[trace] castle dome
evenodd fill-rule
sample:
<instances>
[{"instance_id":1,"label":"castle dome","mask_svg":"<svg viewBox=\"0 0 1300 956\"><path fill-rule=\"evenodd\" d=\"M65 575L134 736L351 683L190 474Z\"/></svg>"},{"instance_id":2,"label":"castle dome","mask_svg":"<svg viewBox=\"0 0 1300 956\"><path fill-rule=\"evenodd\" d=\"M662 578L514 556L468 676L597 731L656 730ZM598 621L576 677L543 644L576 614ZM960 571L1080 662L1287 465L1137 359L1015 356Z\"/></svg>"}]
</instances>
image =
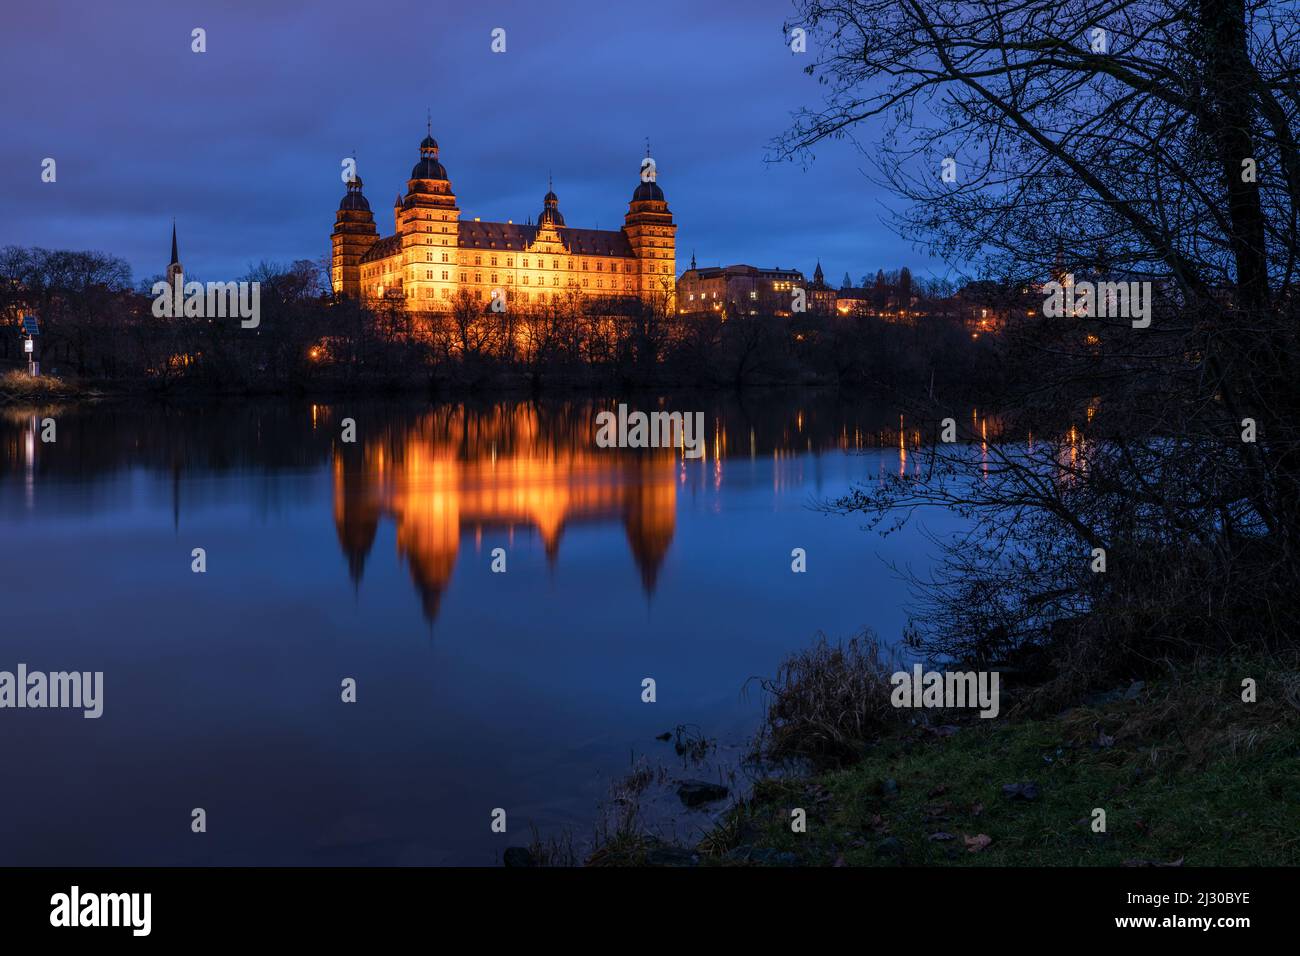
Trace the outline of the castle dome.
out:
<instances>
[{"instance_id":1,"label":"castle dome","mask_svg":"<svg viewBox=\"0 0 1300 956\"><path fill-rule=\"evenodd\" d=\"M554 191L549 189L544 198L544 208L537 221L538 225L565 226L564 216L558 211L558 198Z\"/></svg>"},{"instance_id":2,"label":"castle dome","mask_svg":"<svg viewBox=\"0 0 1300 956\"><path fill-rule=\"evenodd\" d=\"M633 202L644 201L665 201L664 193L655 181L646 181L640 183L634 192L632 199Z\"/></svg>"},{"instance_id":3,"label":"castle dome","mask_svg":"<svg viewBox=\"0 0 1300 956\"><path fill-rule=\"evenodd\" d=\"M352 179L347 186L347 191L339 205L339 211L370 211L369 205L362 192L363 181L359 175L354 174Z\"/></svg>"},{"instance_id":4,"label":"castle dome","mask_svg":"<svg viewBox=\"0 0 1300 956\"><path fill-rule=\"evenodd\" d=\"M430 156L421 158L414 166L409 178L417 180L447 180L448 176L445 168L437 159Z\"/></svg>"},{"instance_id":5,"label":"castle dome","mask_svg":"<svg viewBox=\"0 0 1300 956\"><path fill-rule=\"evenodd\" d=\"M420 150L421 158L415 165L409 178L415 180L448 180L446 168L438 161L439 146L430 133L420 143Z\"/></svg>"}]
</instances>

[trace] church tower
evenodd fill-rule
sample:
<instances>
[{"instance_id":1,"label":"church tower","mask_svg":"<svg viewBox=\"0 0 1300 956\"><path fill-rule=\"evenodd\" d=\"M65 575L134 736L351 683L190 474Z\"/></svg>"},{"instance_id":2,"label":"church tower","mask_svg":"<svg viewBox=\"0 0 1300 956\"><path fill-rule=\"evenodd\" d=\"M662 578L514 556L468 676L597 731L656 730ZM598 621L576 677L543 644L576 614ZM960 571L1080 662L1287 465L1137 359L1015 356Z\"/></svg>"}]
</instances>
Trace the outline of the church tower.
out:
<instances>
[{"instance_id":1,"label":"church tower","mask_svg":"<svg viewBox=\"0 0 1300 956\"><path fill-rule=\"evenodd\" d=\"M396 233L400 238L402 281L407 308L422 310L446 309L457 292L458 239L460 211L445 168L439 160L439 145L432 136L431 125L420 145L420 158L411 171L407 192L395 209Z\"/></svg>"},{"instance_id":2,"label":"church tower","mask_svg":"<svg viewBox=\"0 0 1300 956\"><path fill-rule=\"evenodd\" d=\"M178 281L183 284L183 268L179 260L178 251L177 235L175 221L173 221L173 232L172 236L170 260L166 270L166 282L174 289Z\"/></svg>"},{"instance_id":3,"label":"church tower","mask_svg":"<svg viewBox=\"0 0 1300 956\"><path fill-rule=\"evenodd\" d=\"M662 190L657 183L655 170L650 166L649 181L642 181L634 191L625 220L624 230L637 260L637 293L643 299L658 300L661 296L672 308L675 289L675 236L676 228Z\"/></svg>"},{"instance_id":4,"label":"church tower","mask_svg":"<svg viewBox=\"0 0 1300 956\"><path fill-rule=\"evenodd\" d=\"M354 174L336 213L336 222L332 235L331 283L334 294L360 299L361 290L360 261L362 257L379 238L369 205L362 192L363 183L359 175Z\"/></svg>"}]
</instances>

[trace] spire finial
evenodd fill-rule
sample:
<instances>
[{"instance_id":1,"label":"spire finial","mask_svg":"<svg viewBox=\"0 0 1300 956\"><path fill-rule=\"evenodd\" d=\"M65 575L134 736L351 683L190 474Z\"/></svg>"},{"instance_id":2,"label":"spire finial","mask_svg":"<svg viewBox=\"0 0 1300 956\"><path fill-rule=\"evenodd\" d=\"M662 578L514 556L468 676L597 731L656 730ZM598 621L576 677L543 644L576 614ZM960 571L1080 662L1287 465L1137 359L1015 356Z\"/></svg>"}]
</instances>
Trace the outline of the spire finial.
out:
<instances>
[{"instance_id":1,"label":"spire finial","mask_svg":"<svg viewBox=\"0 0 1300 956\"><path fill-rule=\"evenodd\" d=\"M431 109L427 109L427 120L426 127L428 136L431 136Z\"/></svg>"},{"instance_id":2,"label":"spire finial","mask_svg":"<svg viewBox=\"0 0 1300 956\"><path fill-rule=\"evenodd\" d=\"M179 262L178 253L176 221L173 216L173 231L171 247L171 257L170 264L174 264Z\"/></svg>"},{"instance_id":3,"label":"spire finial","mask_svg":"<svg viewBox=\"0 0 1300 956\"><path fill-rule=\"evenodd\" d=\"M553 180L552 171L548 169L548 191L553 191Z\"/></svg>"},{"instance_id":4,"label":"spire finial","mask_svg":"<svg viewBox=\"0 0 1300 956\"><path fill-rule=\"evenodd\" d=\"M651 155L650 140L648 136L646 138L646 157L650 159Z\"/></svg>"}]
</instances>

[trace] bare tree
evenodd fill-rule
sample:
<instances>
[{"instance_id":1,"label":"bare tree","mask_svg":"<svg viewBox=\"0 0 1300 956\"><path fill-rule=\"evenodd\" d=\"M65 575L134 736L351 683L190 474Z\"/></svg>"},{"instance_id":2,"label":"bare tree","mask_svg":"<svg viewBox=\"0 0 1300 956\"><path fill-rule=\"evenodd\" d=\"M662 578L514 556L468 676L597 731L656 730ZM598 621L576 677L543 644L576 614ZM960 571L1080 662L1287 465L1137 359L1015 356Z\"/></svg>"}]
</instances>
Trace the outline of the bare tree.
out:
<instances>
[{"instance_id":1,"label":"bare tree","mask_svg":"<svg viewBox=\"0 0 1300 956\"><path fill-rule=\"evenodd\" d=\"M1026 373L1004 401L1020 434L1033 433L1033 444L995 444L966 428L967 445L937 444L919 472L860 489L838 506L884 516L934 504L967 511L973 530L947 548L948 564L927 594L941 606L920 641L935 650L987 655L1061 635L1066 624L1130 642L1235 640L1247 633L1293 640L1300 580L1300 400L1295 298L1300 171L1296 134L1300 97L1300 21L1294 4L1215 0L1026 0L983 4L913 0L799 0L798 17L822 51L810 71L827 87L822 106L801 112L774 148L778 158L807 160L814 146L842 138L872 155L876 176L909 202L894 225L941 257L1032 290L1059 273L1092 268L1099 279L1150 282L1157 301L1149 328L1135 328L1129 317L1024 317L1012 339ZM1091 573L1096 552L1106 552L1106 573Z\"/></svg>"}]
</instances>

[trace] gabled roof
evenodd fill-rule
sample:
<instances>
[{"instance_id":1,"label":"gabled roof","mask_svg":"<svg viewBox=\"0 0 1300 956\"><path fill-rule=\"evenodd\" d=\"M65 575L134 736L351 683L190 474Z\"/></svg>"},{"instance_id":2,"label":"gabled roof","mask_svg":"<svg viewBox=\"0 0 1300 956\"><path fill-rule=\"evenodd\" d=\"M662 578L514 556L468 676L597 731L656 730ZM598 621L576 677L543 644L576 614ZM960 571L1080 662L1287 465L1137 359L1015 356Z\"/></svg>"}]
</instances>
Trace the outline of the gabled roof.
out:
<instances>
[{"instance_id":1,"label":"gabled roof","mask_svg":"<svg viewBox=\"0 0 1300 956\"><path fill-rule=\"evenodd\" d=\"M458 224L458 243L461 248L522 251L536 239L539 229L536 225L460 220ZM624 231L567 228L557 229L559 240L570 254L632 258L635 254ZM397 234L378 240L360 259L365 263L387 258L400 253L401 239Z\"/></svg>"},{"instance_id":2,"label":"gabled roof","mask_svg":"<svg viewBox=\"0 0 1300 956\"><path fill-rule=\"evenodd\" d=\"M621 230L616 231L573 228L566 228L560 232L561 239L574 254L585 255L631 257L635 255L625 232Z\"/></svg>"},{"instance_id":3,"label":"gabled roof","mask_svg":"<svg viewBox=\"0 0 1300 956\"><path fill-rule=\"evenodd\" d=\"M460 246L472 248L493 248L507 250L520 250L533 241L538 230L538 226L493 222L486 222L462 219L458 223L458 239Z\"/></svg>"},{"instance_id":4,"label":"gabled roof","mask_svg":"<svg viewBox=\"0 0 1300 956\"><path fill-rule=\"evenodd\" d=\"M504 223L461 220L458 224L459 245L468 248L491 248L509 250L522 250L535 241L539 226ZM560 241L571 254L622 257L631 258L634 254L626 234L621 230L602 230L562 227L556 230Z\"/></svg>"},{"instance_id":5,"label":"gabled roof","mask_svg":"<svg viewBox=\"0 0 1300 956\"><path fill-rule=\"evenodd\" d=\"M372 245L361 258L362 263L370 262L390 257L397 254L400 250L400 236L395 234L381 239Z\"/></svg>"}]
</instances>

